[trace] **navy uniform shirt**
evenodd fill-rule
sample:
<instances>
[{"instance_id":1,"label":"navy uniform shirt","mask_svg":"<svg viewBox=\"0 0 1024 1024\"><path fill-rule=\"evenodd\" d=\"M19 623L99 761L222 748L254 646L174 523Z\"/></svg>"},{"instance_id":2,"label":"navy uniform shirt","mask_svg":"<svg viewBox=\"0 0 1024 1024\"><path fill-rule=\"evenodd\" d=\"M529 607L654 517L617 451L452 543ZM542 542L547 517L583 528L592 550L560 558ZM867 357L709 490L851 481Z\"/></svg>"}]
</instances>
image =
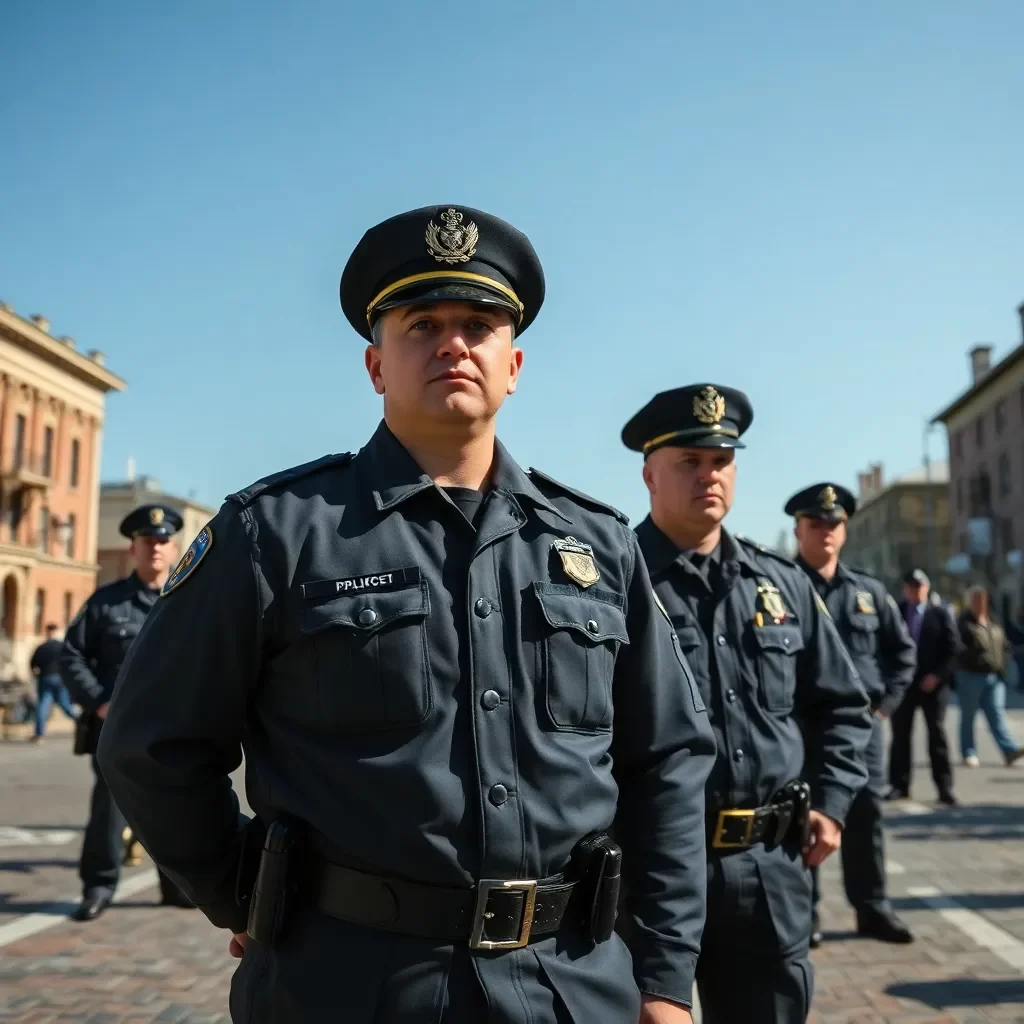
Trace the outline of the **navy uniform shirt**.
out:
<instances>
[{"instance_id":1,"label":"navy uniform shirt","mask_svg":"<svg viewBox=\"0 0 1024 1024\"><path fill-rule=\"evenodd\" d=\"M868 780L862 754L872 731L866 695L834 626L804 574L795 564L723 531L715 556L686 556L648 517L635 529L657 594L666 608L708 706L718 748L717 762L708 780L706 802L709 815L726 808L748 808L765 805L782 785L802 775L804 764L803 721L813 725L821 744L821 765L811 782L813 806L842 824L853 797ZM758 590L766 585L775 589L786 613L778 624L762 611Z\"/></svg>"},{"instance_id":2,"label":"navy uniform shirt","mask_svg":"<svg viewBox=\"0 0 1024 1024\"><path fill-rule=\"evenodd\" d=\"M148 587L134 572L129 576L102 586L91 595L67 629L60 661L60 670L64 683L72 697L88 713L94 712L100 705L110 701L118 673L131 645L159 596L159 590Z\"/></svg>"},{"instance_id":3,"label":"navy uniform shirt","mask_svg":"<svg viewBox=\"0 0 1024 1024\"><path fill-rule=\"evenodd\" d=\"M491 489L478 512L455 491L476 528L383 425L357 456L332 457L276 476L228 499L211 524L212 544L192 575L159 601L122 671L101 744L100 761L116 800L148 850L217 925L243 931L246 923L232 897L239 838L237 805L227 776L246 755L248 801L265 821L287 813L306 823L319 843L351 866L431 883L470 886L476 878L543 878L564 870L576 842L620 817L635 913L644 925L644 941L632 951L638 986L688 1002L704 913L704 781L715 757L712 732L669 625L658 607L635 539L618 513L537 473L525 474L497 444ZM591 547L601 579L585 589L569 577L553 544L569 536Z\"/></svg>"},{"instance_id":4,"label":"navy uniform shirt","mask_svg":"<svg viewBox=\"0 0 1024 1024\"><path fill-rule=\"evenodd\" d=\"M798 563L808 575L817 593L821 596L852 659L873 707L889 715L899 706L913 678L916 661L916 650L899 609L881 581L862 570L851 568L840 562L832 579L828 581L799 557Z\"/></svg>"}]
</instances>

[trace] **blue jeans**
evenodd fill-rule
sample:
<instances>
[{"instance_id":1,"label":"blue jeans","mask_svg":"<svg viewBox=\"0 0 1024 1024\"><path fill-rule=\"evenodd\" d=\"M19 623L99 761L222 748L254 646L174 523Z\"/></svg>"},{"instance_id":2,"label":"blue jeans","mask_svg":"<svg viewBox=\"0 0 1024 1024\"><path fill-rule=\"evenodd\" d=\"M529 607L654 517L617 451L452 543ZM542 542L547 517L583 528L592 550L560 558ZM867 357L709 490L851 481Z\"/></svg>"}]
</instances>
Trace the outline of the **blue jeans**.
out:
<instances>
[{"instance_id":1,"label":"blue jeans","mask_svg":"<svg viewBox=\"0 0 1024 1024\"><path fill-rule=\"evenodd\" d=\"M35 736L40 737L45 736L46 726L52 705L56 703L69 718L75 721L76 717L69 694L60 677L56 675L48 675L37 678L37 702Z\"/></svg>"},{"instance_id":2,"label":"blue jeans","mask_svg":"<svg viewBox=\"0 0 1024 1024\"><path fill-rule=\"evenodd\" d=\"M960 706L960 739L961 753L964 758L976 754L974 739L974 720L980 707L984 713L994 740L1004 755L1009 756L1017 750L1017 745L1010 733L1005 713L1006 686L1002 678L993 673L985 674L957 670L955 674L956 690Z\"/></svg>"}]
</instances>

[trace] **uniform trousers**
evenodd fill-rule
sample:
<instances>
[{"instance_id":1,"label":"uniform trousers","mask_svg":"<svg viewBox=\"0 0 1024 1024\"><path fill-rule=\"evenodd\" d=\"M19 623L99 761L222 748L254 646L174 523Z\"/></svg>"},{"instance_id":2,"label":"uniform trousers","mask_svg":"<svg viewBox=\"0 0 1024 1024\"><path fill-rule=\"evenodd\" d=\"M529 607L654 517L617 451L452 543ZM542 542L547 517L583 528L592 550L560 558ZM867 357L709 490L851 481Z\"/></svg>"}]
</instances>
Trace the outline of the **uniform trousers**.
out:
<instances>
[{"instance_id":1,"label":"uniform trousers","mask_svg":"<svg viewBox=\"0 0 1024 1024\"><path fill-rule=\"evenodd\" d=\"M846 819L840 851L846 897L852 907L883 909L887 904L884 847L883 812L882 808L885 789L884 741L882 723L877 717L873 722L872 734L865 754L869 775L868 783L853 800ZM812 896L815 913L820 899L819 868L812 868Z\"/></svg>"},{"instance_id":2,"label":"uniform trousers","mask_svg":"<svg viewBox=\"0 0 1024 1024\"><path fill-rule=\"evenodd\" d=\"M86 826L79 867L84 893L104 891L111 895L116 888L119 879L123 852L123 832L127 822L116 806L99 768L95 754L91 758L95 779L91 797L89 820Z\"/></svg>"},{"instance_id":3,"label":"uniform trousers","mask_svg":"<svg viewBox=\"0 0 1024 1024\"><path fill-rule=\"evenodd\" d=\"M928 749L933 779L939 794L951 792L953 783L952 770L944 722L950 698L948 685L944 683L927 693L921 689L919 681L915 681L907 691L901 704L892 715L892 740L890 754L889 781L894 789L909 794L912 777L912 734L917 708L922 709L925 718L928 735Z\"/></svg>"},{"instance_id":4,"label":"uniform trousers","mask_svg":"<svg viewBox=\"0 0 1024 1024\"><path fill-rule=\"evenodd\" d=\"M465 944L455 945L400 935L348 923L308 910L297 910L289 917L282 935L269 946L250 939L230 985L229 1010L234 1024L475 1024L637 1024L641 999L633 979L629 951L617 935L596 946L573 934L546 937L515 951L470 953Z\"/></svg>"},{"instance_id":5,"label":"uniform trousers","mask_svg":"<svg viewBox=\"0 0 1024 1024\"><path fill-rule=\"evenodd\" d=\"M809 957L811 902L811 881L797 844L768 848L760 845L734 852L709 850L707 918L695 977L705 1024L805 1024L813 994L813 969Z\"/></svg>"}]
</instances>

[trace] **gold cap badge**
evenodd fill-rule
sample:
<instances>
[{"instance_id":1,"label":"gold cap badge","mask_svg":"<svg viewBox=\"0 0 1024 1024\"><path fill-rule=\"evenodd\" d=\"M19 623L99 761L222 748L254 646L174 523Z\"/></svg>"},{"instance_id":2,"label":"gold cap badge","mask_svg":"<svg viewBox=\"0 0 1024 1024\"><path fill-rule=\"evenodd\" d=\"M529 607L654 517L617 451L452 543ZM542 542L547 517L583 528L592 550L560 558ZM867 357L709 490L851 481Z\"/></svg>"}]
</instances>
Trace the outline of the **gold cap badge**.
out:
<instances>
[{"instance_id":1,"label":"gold cap badge","mask_svg":"<svg viewBox=\"0 0 1024 1024\"><path fill-rule=\"evenodd\" d=\"M835 506L837 499L837 493L833 487L829 485L822 490L819 495L819 500L825 510L832 510Z\"/></svg>"},{"instance_id":2,"label":"gold cap badge","mask_svg":"<svg viewBox=\"0 0 1024 1024\"><path fill-rule=\"evenodd\" d=\"M479 235L478 227L471 221L463 227L464 215L454 208L448 208L439 217L445 227L439 227L432 219L427 225L425 239L428 252L435 260L449 264L468 262L475 253Z\"/></svg>"},{"instance_id":3,"label":"gold cap badge","mask_svg":"<svg viewBox=\"0 0 1024 1024\"><path fill-rule=\"evenodd\" d=\"M707 425L716 424L724 417L726 406L725 398L712 386L707 385L693 398L693 414L702 423Z\"/></svg>"},{"instance_id":4,"label":"gold cap badge","mask_svg":"<svg viewBox=\"0 0 1024 1024\"><path fill-rule=\"evenodd\" d=\"M579 541L575 537L568 536L564 540L554 541L551 546L559 555L563 569L567 576L583 588L591 586L600 579L600 573L596 565L592 547Z\"/></svg>"},{"instance_id":5,"label":"gold cap badge","mask_svg":"<svg viewBox=\"0 0 1024 1024\"><path fill-rule=\"evenodd\" d=\"M159 525L164 521L165 515L164 511L160 508L154 508L149 511L149 520L151 525L155 526Z\"/></svg>"}]
</instances>

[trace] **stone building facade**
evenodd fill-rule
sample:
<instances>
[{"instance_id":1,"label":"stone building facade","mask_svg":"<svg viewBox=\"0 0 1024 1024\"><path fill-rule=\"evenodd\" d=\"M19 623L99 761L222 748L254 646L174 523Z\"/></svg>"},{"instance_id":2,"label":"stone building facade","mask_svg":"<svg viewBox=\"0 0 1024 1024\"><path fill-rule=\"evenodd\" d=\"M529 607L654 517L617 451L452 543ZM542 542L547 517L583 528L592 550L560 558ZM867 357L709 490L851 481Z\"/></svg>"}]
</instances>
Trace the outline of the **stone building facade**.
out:
<instances>
[{"instance_id":1,"label":"stone building facade","mask_svg":"<svg viewBox=\"0 0 1024 1024\"><path fill-rule=\"evenodd\" d=\"M105 368L103 354L94 350L83 356L69 337L53 338L45 317L20 318L9 305L0 302L0 678L29 678L28 663L49 622L63 630L95 587L100 459L106 393L125 389L125 382Z\"/></svg>"}]
</instances>

